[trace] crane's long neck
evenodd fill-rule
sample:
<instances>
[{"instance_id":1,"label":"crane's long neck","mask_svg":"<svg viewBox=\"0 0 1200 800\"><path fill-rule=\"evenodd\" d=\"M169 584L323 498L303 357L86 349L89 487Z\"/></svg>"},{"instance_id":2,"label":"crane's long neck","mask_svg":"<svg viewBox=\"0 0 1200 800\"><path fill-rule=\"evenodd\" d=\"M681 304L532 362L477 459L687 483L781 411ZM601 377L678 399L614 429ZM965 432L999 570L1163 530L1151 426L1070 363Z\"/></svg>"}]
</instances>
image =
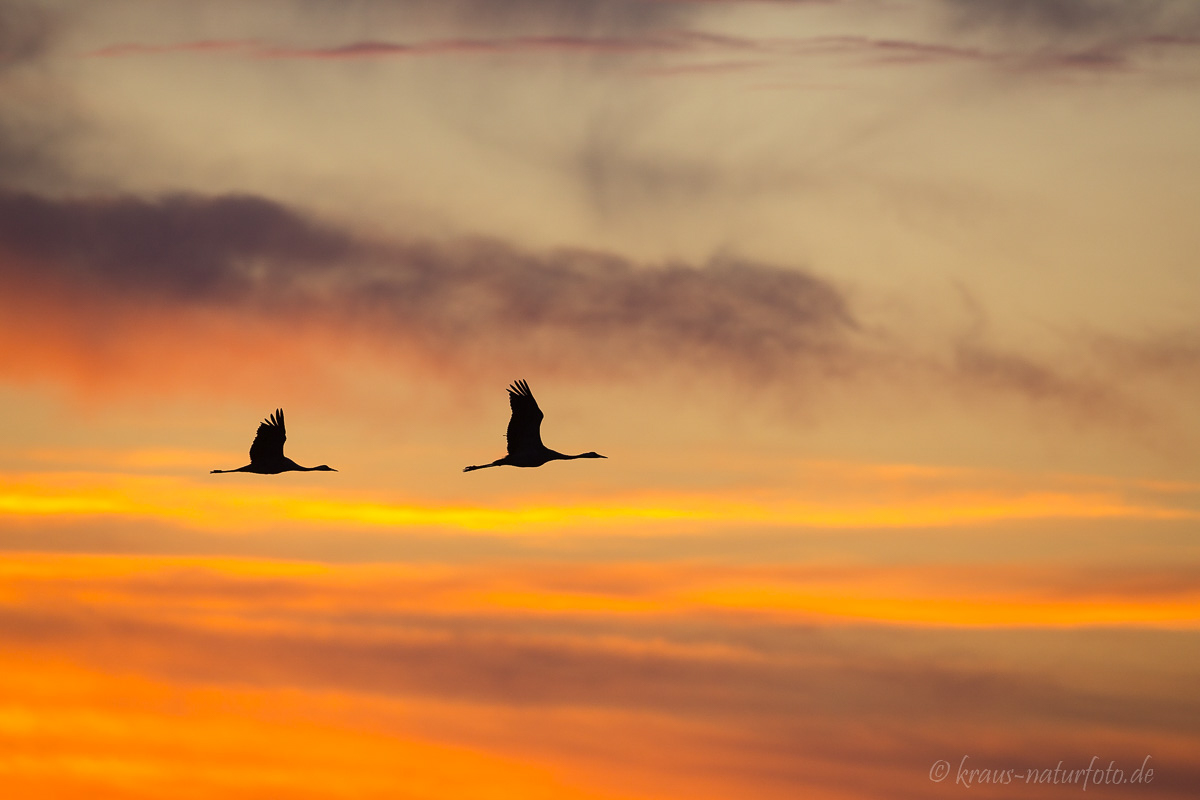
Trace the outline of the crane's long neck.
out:
<instances>
[{"instance_id":1,"label":"crane's long neck","mask_svg":"<svg viewBox=\"0 0 1200 800\"><path fill-rule=\"evenodd\" d=\"M289 458L283 457L281 462L281 466L278 471L282 472L291 471L336 471L324 464L312 467L306 467L298 464Z\"/></svg>"},{"instance_id":2,"label":"crane's long neck","mask_svg":"<svg viewBox=\"0 0 1200 800\"><path fill-rule=\"evenodd\" d=\"M554 458L568 460L587 458L606 458L606 457L594 452L588 452L575 455L569 455L558 453L554 453Z\"/></svg>"}]
</instances>

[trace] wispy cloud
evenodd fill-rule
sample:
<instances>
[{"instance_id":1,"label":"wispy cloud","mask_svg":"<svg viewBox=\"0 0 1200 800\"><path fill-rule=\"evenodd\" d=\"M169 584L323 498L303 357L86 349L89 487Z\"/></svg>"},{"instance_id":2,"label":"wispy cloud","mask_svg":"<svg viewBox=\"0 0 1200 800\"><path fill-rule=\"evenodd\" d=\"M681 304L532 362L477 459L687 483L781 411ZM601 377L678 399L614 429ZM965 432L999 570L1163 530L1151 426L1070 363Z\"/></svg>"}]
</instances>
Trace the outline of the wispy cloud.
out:
<instances>
[{"instance_id":1,"label":"wispy cloud","mask_svg":"<svg viewBox=\"0 0 1200 800\"><path fill-rule=\"evenodd\" d=\"M1136 53L1164 45L1195 46L1200 29L1200 8L1186 0L1142 0L1136 3L1112 0L942 0L957 31L981 34L994 40L998 39L1029 67L1046 68L1113 69L1132 65Z\"/></svg>"},{"instance_id":2,"label":"wispy cloud","mask_svg":"<svg viewBox=\"0 0 1200 800\"><path fill-rule=\"evenodd\" d=\"M1068 376L1035 359L1016 352L1005 351L968 338L957 343L954 354L954 368L957 374L965 379L965 386L985 391L996 390L1045 400L1066 399L1078 407L1116 412L1121 409L1106 383L1099 378ZM1130 413L1132 408L1124 408L1125 413Z\"/></svg>"},{"instance_id":3,"label":"wispy cloud","mask_svg":"<svg viewBox=\"0 0 1200 800\"><path fill-rule=\"evenodd\" d=\"M232 52L254 58L275 59L351 60L356 59L453 55L495 55L533 53L571 53L622 54L652 52L676 52L688 48L687 40L679 37L634 38L567 36L525 36L499 39L450 39L407 43L383 41L358 41L323 47L300 47L239 40L183 42L174 44L156 45L129 43L110 46L90 53L96 57L111 57L181 53L202 53L209 54Z\"/></svg>"},{"instance_id":4,"label":"wispy cloud","mask_svg":"<svg viewBox=\"0 0 1200 800\"><path fill-rule=\"evenodd\" d=\"M734 62L740 69L778 67L798 59L856 59L859 66L912 66L963 63L976 63L1007 71L1108 70L1129 66L1132 50L1166 46L1191 47L1199 44L1195 37L1163 34L1142 36L1117 45L1093 44L1031 50L1022 47L974 46L928 40L876 38L851 34L808 37L745 38L690 30L661 30L626 36L544 35L411 41L363 40L320 46L302 46L254 40L203 40L156 44L134 42L114 44L88 53L91 57L108 58L178 54L214 55L230 54L252 59L319 60L331 61L449 56L489 56L559 54L672 57L751 54L761 58ZM657 67L645 70L649 75L699 71L707 66L701 63Z\"/></svg>"},{"instance_id":5,"label":"wispy cloud","mask_svg":"<svg viewBox=\"0 0 1200 800\"><path fill-rule=\"evenodd\" d=\"M250 789L294 786L282 776L311 775L317 787L334 776L359 796L395 792L396 759L411 760L409 796L442 798L455 781L445 765L485 767L490 781L523 797L630 797L793 797L799 786L839 796L921 796L935 759L959 759L967 741L1008 766L1086 764L1096 749L1128 766L1150 754L1167 779L1153 786L1167 797L1188 797L1197 730L1195 699L1179 690L1195 680L1196 635L1180 631L991 631L974 636L917 628L815 626L708 612L692 620L655 605L614 614L588 608L595 599L635 600L677 588L738 579L718 566L613 565L589 567L556 564L449 569L436 565L331 566L278 561L24 556L6 559L0 573L0 638L4 659L0 682L7 700L0 735L45 787L72 780L92 789L118 783L130 761L148 766L134 776L142 785L187 760L198 780ZM496 603L530 589L553 590L570 601L556 606L548 594L523 607ZM809 569L796 573L797 584L834 588L838 575ZM927 589L952 573L913 575ZM238 757L222 745L230 731ZM32 756L54 754L52 766Z\"/></svg>"},{"instance_id":6,"label":"wispy cloud","mask_svg":"<svg viewBox=\"0 0 1200 800\"><path fill-rule=\"evenodd\" d=\"M935 43L845 35L804 38L769 38L755 39L675 29L634 36L517 36L501 38L467 38L404 42L376 40L355 41L319 47L288 45L257 40L202 40L161 44L121 43L91 51L91 57L108 58L173 54L216 54L231 53L251 58L336 60L453 55L493 55L537 53L656 54L747 53L793 56L874 55L879 63L921 63L951 60L999 60L1002 54Z\"/></svg>"},{"instance_id":7,"label":"wispy cloud","mask_svg":"<svg viewBox=\"0 0 1200 800\"><path fill-rule=\"evenodd\" d=\"M0 70L10 69L39 57L47 50L55 30L51 16L36 6L14 3L5 5L0 12Z\"/></svg>"},{"instance_id":8,"label":"wispy cloud","mask_svg":"<svg viewBox=\"0 0 1200 800\"><path fill-rule=\"evenodd\" d=\"M1097 35L1108 38L1130 39L1165 33L1186 34L1200 29L1200 12L1190 0L1139 0L1133 3L1122 0L942 0L961 25L990 26L1028 32L1037 31L1056 36Z\"/></svg>"},{"instance_id":9,"label":"wispy cloud","mask_svg":"<svg viewBox=\"0 0 1200 800\"><path fill-rule=\"evenodd\" d=\"M60 88L38 67L53 49L61 32L60 18L43 7L24 3L5 3L0 8L0 186L59 177L61 168L54 150L59 141L73 129L66 120L72 113L61 106ZM38 97L38 103L28 102L31 97Z\"/></svg>"},{"instance_id":10,"label":"wispy cloud","mask_svg":"<svg viewBox=\"0 0 1200 800\"><path fill-rule=\"evenodd\" d=\"M202 40L160 45L130 43L114 45L94 51L89 54L96 57L110 57L152 55L171 53L209 53L230 52L241 53L254 51L262 46L259 41L247 39L233 39L229 40Z\"/></svg>"}]
</instances>

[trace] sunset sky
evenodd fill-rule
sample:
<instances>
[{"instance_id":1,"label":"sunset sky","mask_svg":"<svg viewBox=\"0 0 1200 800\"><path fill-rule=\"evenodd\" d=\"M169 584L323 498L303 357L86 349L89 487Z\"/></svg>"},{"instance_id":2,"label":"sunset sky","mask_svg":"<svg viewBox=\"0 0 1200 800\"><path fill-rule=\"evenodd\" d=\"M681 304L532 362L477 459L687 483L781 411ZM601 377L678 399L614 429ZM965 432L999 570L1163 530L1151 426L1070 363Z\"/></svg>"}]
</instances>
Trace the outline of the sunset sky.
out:
<instances>
[{"instance_id":1,"label":"sunset sky","mask_svg":"<svg viewBox=\"0 0 1200 800\"><path fill-rule=\"evenodd\" d=\"M1149 783L1087 787L1105 798L1191 798L1200 766L1200 3L1163 0L5 0L0 10L0 788L3 798L365 798L525 800L742 800L1078 796L1081 786L1034 784L1026 770L1152 767ZM546 415L541 434L550 448L608 458L461 473L504 454L508 383L525 378ZM337 473L209 474L242 466L259 420L284 408L290 458ZM1007 785L964 785L963 767L1014 772Z\"/></svg>"}]
</instances>

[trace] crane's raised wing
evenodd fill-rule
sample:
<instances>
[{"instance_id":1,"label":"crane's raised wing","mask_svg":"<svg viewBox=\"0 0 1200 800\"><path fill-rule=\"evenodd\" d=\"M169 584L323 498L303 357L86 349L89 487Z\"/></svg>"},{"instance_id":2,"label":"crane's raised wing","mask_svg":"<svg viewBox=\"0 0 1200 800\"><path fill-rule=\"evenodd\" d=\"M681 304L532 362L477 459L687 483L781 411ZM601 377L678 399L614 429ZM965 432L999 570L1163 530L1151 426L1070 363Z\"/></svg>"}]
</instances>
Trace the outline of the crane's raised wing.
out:
<instances>
[{"instance_id":1,"label":"crane's raised wing","mask_svg":"<svg viewBox=\"0 0 1200 800\"><path fill-rule=\"evenodd\" d=\"M510 455L543 448L540 436L540 426L544 416L525 381L520 379L508 388L512 413L507 430L507 448Z\"/></svg>"},{"instance_id":2,"label":"crane's raised wing","mask_svg":"<svg viewBox=\"0 0 1200 800\"><path fill-rule=\"evenodd\" d=\"M278 460L283 458L283 449L286 438L283 412L279 408L270 418L260 423L254 440L249 451L251 463Z\"/></svg>"}]
</instances>

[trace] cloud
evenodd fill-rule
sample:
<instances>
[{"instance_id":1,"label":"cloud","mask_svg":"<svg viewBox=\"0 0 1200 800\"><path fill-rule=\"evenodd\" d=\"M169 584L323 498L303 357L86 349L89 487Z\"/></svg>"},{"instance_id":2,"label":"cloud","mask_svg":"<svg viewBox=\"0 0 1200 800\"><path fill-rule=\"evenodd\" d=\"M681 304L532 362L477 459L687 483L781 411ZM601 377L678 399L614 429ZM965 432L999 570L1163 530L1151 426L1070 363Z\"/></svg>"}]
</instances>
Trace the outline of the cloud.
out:
<instances>
[{"instance_id":1,"label":"cloud","mask_svg":"<svg viewBox=\"0 0 1200 800\"><path fill-rule=\"evenodd\" d=\"M313 267L332 266L354 248L348 235L321 227L274 203L245 195L203 199L192 196L174 196L152 201L127 197L56 201L27 193L0 192L0 250L13 259L0 267L0 273L19 280L30 264L37 265L41 275L75 287L122 293L149 294L197 300L218 296L228 298L251 291L256 283L273 280L286 293L288 276Z\"/></svg>"},{"instance_id":2,"label":"cloud","mask_svg":"<svg viewBox=\"0 0 1200 800\"><path fill-rule=\"evenodd\" d=\"M1192 382L1200 382L1200 330L1175 330L1154 335L1132 338L1120 338L1109 335L1096 336L1091 344L1095 354L1128 374L1139 374Z\"/></svg>"},{"instance_id":3,"label":"cloud","mask_svg":"<svg viewBox=\"0 0 1200 800\"><path fill-rule=\"evenodd\" d=\"M1190 31L1200 27L1200 11L1191 0L943 0L961 25L988 26L1015 31L1035 31L1054 36L1095 35L1106 37L1133 38L1157 33L1180 32L1180 24Z\"/></svg>"},{"instance_id":4,"label":"cloud","mask_svg":"<svg viewBox=\"0 0 1200 800\"><path fill-rule=\"evenodd\" d=\"M299 318L385 337L414 338L442 351L515 352L515 357L559 364L580 358L606 369L678 362L765 376L854 358L851 344L858 327L843 295L830 284L805 272L733 259L716 259L706 264L638 264L614 255L567 250L531 255L496 241L376 242L313 221L291 209L260 198L175 196L152 200L128 197L53 200L27 194L0 192L0 282L42 294L44 303L82 301L101 311L154 301L189 307L235 308L280 319Z\"/></svg>"},{"instance_id":5,"label":"cloud","mask_svg":"<svg viewBox=\"0 0 1200 800\"><path fill-rule=\"evenodd\" d=\"M996 54L988 54L976 48L968 48L936 43L897 39L883 39L847 35L822 37L811 40L811 46L818 50L824 49L854 53L872 54L878 57L878 63L913 64L947 61L977 61L997 58Z\"/></svg>"},{"instance_id":6,"label":"cloud","mask_svg":"<svg viewBox=\"0 0 1200 800\"><path fill-rule=\"evenodd\" d=\"M508 0L501 4L486 0L406 0L403 4L390 0L378 0L363 4L375 11L391 8L409 20L449 19L457 28L485 31L540 30L560 33L621 34L660 29L684 23L713 9L746 5L807 6L825 6L841 3L845 0ZM344 14L345 3L334 0L308 0L307 5L313 8L332 8Z\"/></svg>"},{"instance_id":7,"label":"cloud","mask_svg":"<svg viewBox=\"0 0 1200 800\"><path fill-rule=\"evenodd\" d=\"M0 3L0 186L34 182L58 176L60 171L53 148L71 127L57 102L58 88L37 68L51 50L59 33L59 20L43 8L22 3ZM38 102L12 102L8 97L25 98L38 97Z\"/></svg>"},{"instance_id":8,"label":"cloud","mask_svg":"<svg viewBox=\"0 0 1200 800\"><path fill-rule=\"evenodd\" d=\"M1105 384L1067 376L1042 363L1022 354L1004 351L970 340L963 340L955 349L954 365L958 374L966 378L969 384L985 390L1000 389L1039 399L1068 398L1082 406L1108 405L1113 399Z\"/></svg>"},{"instance_id":9,"label":"cloud","mask_svg":"<svg viewBox=\"0 0 1200 800\"><path fill-rule=\"evenodd\" d=\"M1086 689L1059 692L1052 681L1019 674L996 675L962 664L917 663L889 651L888 640L938 634L909 626L886 631L864 625L860 639L829 636L828 629L700 609L685 614L668 603L598 611L586 601L600 597L687 592L699 582L719 586L733 580L761 586L769 599L773 569L765 567L724 570L718 566L632 564L590 568L556 563L458 568L435 565L334 566L260 560L129 557L30 557L16 559L3 579L9 597L0 614L0 638L11 648L45 643L81 653L110 648L113 640L155 644L139 667L202 672L218 680L281 682L389 693L424 694L512 704L652 708L679 714L817 716L857 696L884 700L893 715L936 714L957 706L963 694L975 694L977 715L992 720L1008 719L1007 700L1019 697L1048 716L1088 721L1103 715ZM888 569L791 569L801 586L848 576L857 587L888 586L888 574L954 576L954 569ZM1127 706L1121 715L1165 727L1196 725L1166 692L1143 707ZM518 608L495 603L496 591L543 591L577 577L578 581L558 591L568 604L534 600ZM1023 585L1020 567L981 571L984 597L996 592L988 580L1000 572L1010 584L1008 601L1040 598ZM995 634L1004 638L1082 637L1087 632L1058 629ZM1085 601L1095 601L1096 591L1084 569L1066 579ZM873 658L859 662L857 650L872 631L882 639ZM953 606L960 597L945 591L928 592L929 580L920 584L931 601ZM1043 568L1038 578L1060 584L1053 570ZM973 573L958 571L956 585L969 584ZM1180 574L1179 591L1194 595ZM910 691L893 692L897 681Z\"/></svg>"},{"instance_id":10,"label":"cloud","mask_svg":"<svg viewBox=\"0 0 1200 800\"><path fill-rule=\"evenodd\" d=\"M1017 768L1089 761L1102 725L1104 757L1138 764L1148 751L1159 764L1193 778L1186 758L1199 734L1195 698L1184 690L1195 680L1194 632L1080 630L975 632L763 624L737 616L650 614L595 616L545 609L497 615L484 597L467 610L445 602L444 589L465 594L487 583L518 587L565 581L561 564L477 567L459 575L438 565L330 566L295 562L23 556L6 562L0 640L8 660L88 670L93 691L130 702L131 692L111 691L117 680L153 680L180 690L276 693L315 711L324 697L339 706L397 704L397 713L342 721L341 730L406 721L433 707L460 715L436 729L458 742L469 726L478 748L493 752L518 739L525 753L553 763L588 757L598 766L618 767L625 780L652 739L653 763L661 775L694 774L731 784L727 796L794 796L796 786L853 786L867 796L904 796L903 786L923 786L932 761L970 752ZM55 678L12 695L44 712L67 696L78 702L80 684ZM171 704L165 712L177 726L225 704ZM673 569L642 564L633 570L642 584L672 583ZM414 609L397 611L425 586L443 589ZM237 705L242 726L261 704ZM1161 788L1171 796L1189 796L1182 782ZM576 567L591 592L601 583ZM713 565L710 578L721 581L723 568ZM985 741L986 753L962 745Z\"/></svg>"},{"instance_id":11,"label":"cloud","mask_svg":"<svg viewBox=\"0 0 1200 800\"><path fill-rule=\"evenodd\" d=\"M624 54L679 51L690 48L689 43L681 36L660 36L651 38L558 36L518 36L506 38L465 38L407 42L372 40L355 41L322 47L302 47L243 40L207 40L160 45L127 43L109 46L90 53L96 57L112 57L182 53L213 54L231 52L254 58L271 59L345 60L452 55L492 55L546 53Z\"/></svg>"},{"instance_id":12,"label":"cloud","mask_svg":"<svg viewBox=\"0 0 1200 800\"><path fill-rule=\"evenodd\" d=\"M891 67L975 63L1009 71L1108 71L1128 66L1131 46L1183 48L1200 45L1200 38L1161 34L1144 37L1121 47L1095 44L1058 49L1044 46L1032 50L1022 45L1002 47L965 46L934 41L874 38L855 34L792 38L748 38L715 35L693 30L671 29L627 35L521 35L506 37L454 38L408 41L370 39L318 46L308 46L241 39L184 41L164 44L128 42L110 45L90 52L91 57L112 58L190 54L211 56L229 54L251 59L337 61L460 56L573 55L655 57L753 54L759 59L709 63L657 64L639 70L646 76L771 69L799 59L857 58L857 66Z\"/></svg>"},{"instance_id":13,"label":"cloud","mask_svg":"<svg viewBox=\"0 0 1200 800\"><path fill-rule=\"evenodd\" d=\"M661 2L654 0L518 0L499 5L489 0L419 0L414 6L423 12L452 17L458 25L491 31L540 29L561 32L616 34L648 30L678 23L694 14L696 2Z\"/></svg>"},{"instance_id":14,"label":"cloud","mask_svg":"<svg viewBox=\"0 0 1200 800\"><path fill-rule=\"evenodd\" d=\"M1102 364L1090 372L997 347L974 335L950 341L950 353L918 352L899 331L880 331L861 321L840 286L804 270L721 255L699 263L643 263L610 253L573 249L531 252L494 239L414 240L386 239L331 225L267 198L245 195L92 196L58 198L0 189L0 336L22 344L8 349L0 364L9 375L72 380L91 390L135 376L161 388L184 386L226 369L248 381L292 382L319 373L330 352L366 345L380 357L492 381L529 368L572 375L643 376L667 370L698 375L711 373L780 389L810 392L868 377L888 385L936 382L970 397L1007 395L1103 418L1129 419L1138 406ZM234 364L227 351L236 342L265 355Z\"/></svg>"},{"instance_id":15,"label":"cloud","mask_svg":"<svg viewBox=\"0 0 1200 800\"><path fill-rule=\"evenodd\" d=\"M40 9L26 5L7 3L0 10L0 70L8 70L35 59L47 50L52 37L53 27L50 17Z\"/></svg>"},{"instance_id":16,"label":"cloud","mask_svg":"<svg viewBox=\"0 0 1200 800\"><path fill-rule=\"evenodd\" d=\"M261 43L252 39L209 39L161 45L130 43L111 45L92 52L90 55L97 57L113 57L175 53L185 53L252 52L261 47Z\"/></svg>"},{"instance_id":17,"label":"cloud","mask_svg":"<svg viewBox=\"0 0 1200 800\"><path fill-rule=\"evenodd\" d=\"M99 48L88 55L105 58L189 53L211 55L231 53L250 58L336 60L453 55L496 55L541 53L648 54L752 53L788 57L855 55L874 56L873 63L912 64L951 61L1003 60L1003 54L937 43L847 35L795 38L777 37L756 39L706 33L693 30L661 30L635 36L603 36L559 35L440 39L411 41L359 40L324 46L301 46L242 39L185 41L166 44L122 43ZM772 62L735 62L739 69ZM721 66L700 64L693 68Z\"/></svg>"},{"instance_id":18,"label":"cloud","mask_svg":"<svg viewBox=\"0 0 1200 800\"><path fill-rule=\"evenodd\" d=\"M960 32L975 32L1001 37L1016 55L1023 55L1027 68L1075 68L1108 70L1128 65L1134 53L1140 49L1170 45L1196 46L1200 40L1200 6L1188 0L942 0L952 25Z\"/></svg>"}]
</instances>

